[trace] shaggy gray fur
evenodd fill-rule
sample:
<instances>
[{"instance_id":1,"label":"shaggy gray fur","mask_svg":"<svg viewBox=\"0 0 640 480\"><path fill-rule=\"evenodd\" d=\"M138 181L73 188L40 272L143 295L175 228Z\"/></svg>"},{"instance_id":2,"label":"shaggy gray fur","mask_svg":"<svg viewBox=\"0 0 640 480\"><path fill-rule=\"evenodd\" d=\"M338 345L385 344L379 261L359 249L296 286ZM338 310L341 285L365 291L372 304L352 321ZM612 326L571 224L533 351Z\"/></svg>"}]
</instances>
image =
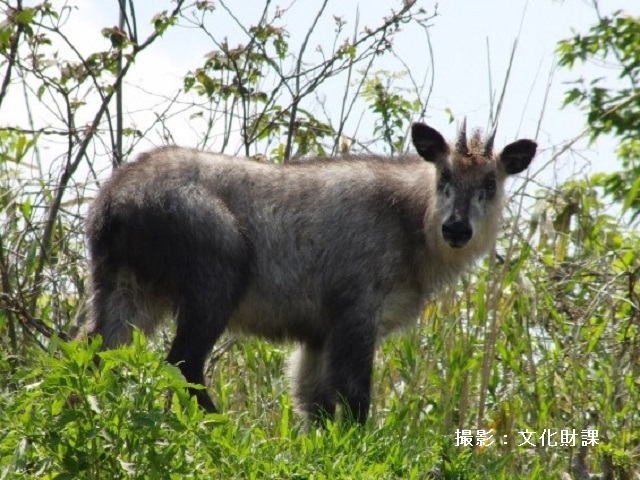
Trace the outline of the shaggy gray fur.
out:
<instances>
[{"instance_id":1,"label":"shaggy gray fur","mask_svg":"<svg viewBox=\"0 0 640 480\"><path fill-rule=\"evenodd\" d=\"M203 369L206 356L225 329L277 340L291 339L301 343L289 366L297 407L314 419L332 417L339 400L357 422L365 422L369 410L371 371L377 339L416 320L428 300L442 287L453 282L472 262L493 246L499 227L505 178L526 168L535 154L536 144L528 139L512 143L499 155L486 155L484 143L476 133L463 148L452 149L437 131L423 124L413 124L412 136L418 154L401 157L353 156L299 161L280 166L176 147L159 148L118 169L100 191L86 220L91 257L92 309L85 333L102 335L106 349L130 341L133 325L150 334L164 316L175 314L178 328L167 360L178 365L189 382L204 384ZM216 410L204 390L196 393L203 408Z\"/></svg>"}]
</instances>

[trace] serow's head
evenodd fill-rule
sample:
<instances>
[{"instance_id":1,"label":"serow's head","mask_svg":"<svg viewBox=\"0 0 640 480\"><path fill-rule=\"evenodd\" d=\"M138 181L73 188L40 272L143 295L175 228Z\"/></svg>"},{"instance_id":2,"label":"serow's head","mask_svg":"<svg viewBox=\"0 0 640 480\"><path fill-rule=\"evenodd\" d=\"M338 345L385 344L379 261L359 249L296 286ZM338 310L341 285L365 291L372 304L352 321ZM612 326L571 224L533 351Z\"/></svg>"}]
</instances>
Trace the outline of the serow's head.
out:
<instances>
[{"instance_id":1,"label":"serow's head","mask_svg":"<svg viewBox=\"0 0 640 480\"><path fill-rule=\"evenodd\" d=\"M521 139L508 145L498 154L494 154L493 148L495 129L485 140L478 130L468 140L465 120L454 145L450 146L439 132L423 123L415 123L412 127L412 140L417 151L423 159L434 164L436 168L436 180L434 206L437 217L440 222L442 239L452 248L461 249L491 237L495 237L501 215L505 180L508 176L519 173L527 168L535 155L537 146L533 140Z\"/></svg>"}]
</instances>

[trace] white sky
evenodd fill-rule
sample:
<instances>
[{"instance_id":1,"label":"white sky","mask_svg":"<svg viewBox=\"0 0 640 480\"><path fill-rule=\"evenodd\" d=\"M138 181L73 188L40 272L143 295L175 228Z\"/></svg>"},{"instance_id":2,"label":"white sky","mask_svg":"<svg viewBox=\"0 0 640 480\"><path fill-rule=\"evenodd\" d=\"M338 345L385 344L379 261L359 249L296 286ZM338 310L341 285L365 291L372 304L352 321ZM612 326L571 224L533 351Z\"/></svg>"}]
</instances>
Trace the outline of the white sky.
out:
<instances>
[{"instance_id":1,"label":"white sky","mask_svg":"<svg viewBox=\"0 0 640 480\"><path fill-rule=\"evenodd\" d=\"M553 70L555 48L559 40L570 36L573 30L583 32L598 19L590 2L581 0L554 1L550 0L457 0L440 3L430 32L435 70L435 80L426 120L450 138L456 134L456 124L449 124L447 108L459 119L466 115L470 126L486 127L489 114L488 70L491 69L494 90L500 91L515 38L519 37L514 66L501 116L496 144L501 145L519 137L535 137L551 73L553 78L537 138L541 148L539 167L553 150L580 134L585 128L584 115L572 108L562 108L563 93L569 87L564 83L584 75L602 74L601 67L594 65L572 72L561 69ZM202 34L193 29L172 29L148 51L144 53L129 76L125 110L138 113L138 122L145 123L158 99L144 94L133 85L158 94L171 94L181 86L184 74L202 65L205 54L215 48ZM100 33L101 28L116 25L118 20L117 1L76 0L69 3L78 7L66 28L68 36L85 53L108 48ZM543 176L552 182L557 178L594 171L615 169L614 142L606 139L592 146L583 141L575 145L574 152L565 155ZM356 11L360 10L361 25L374 25L393 8L398 8L399 0L359 2L355 0L330 0L325 21L311 40L313 46L330 40L333 29L332 15L340 15L348 21L347 31L353 26ZM397 36L396 49L417 79L421 79L430 67L429 53L425 35L420 29L407 28ZM298 0L280 22L290 31L290 43L297 46L306 33L315 13L309 6L320 3ZM136 1L138 24L150 31L149 19L160 10L173 8L170 1ZM229 2L236 14L250 24L260 16L263 2ZM174 119L174 134L177 142L188 145L195 143L192 119ZM640 15L640 1L606 0L600 6L604 14L620 8L634 15ZM227 22L219 21L212 29L221 37L228 36L230 45L241 42L237 31ZM4 107L0 112L0 125L14 124L21 117L19 108L9 117ZM391 60L378 66L391 70L402 70L400 63ZM434 2L421 0L421 5L429 12L433 11ZM324 92L330 105L331 93ZM46 114L42 113L41 122L46 122ZM492 58L489 66L487 50Z\"/></svg>"}]
</instances>

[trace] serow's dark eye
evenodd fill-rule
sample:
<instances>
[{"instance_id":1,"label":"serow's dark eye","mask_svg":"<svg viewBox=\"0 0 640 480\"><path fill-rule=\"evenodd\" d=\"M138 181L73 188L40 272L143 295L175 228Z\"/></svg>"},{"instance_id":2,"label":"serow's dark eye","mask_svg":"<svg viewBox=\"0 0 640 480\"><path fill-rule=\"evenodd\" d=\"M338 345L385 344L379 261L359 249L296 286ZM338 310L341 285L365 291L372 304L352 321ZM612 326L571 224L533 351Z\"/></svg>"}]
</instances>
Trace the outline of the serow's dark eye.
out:
<instances>
[{"instance_id":1,"label":"serow's dark eye","mask_svg":"<svg viewBox=\"0 0 640 480\"><path fill-rule=\"evenodd\" d=\"M440 191L444 191L448 198L448 194L450 189L451 177L451 173L447 170L443 170L440 175L440 177L438 183L438 188Z\"/></svg>"},{"instance_id":2,"label":"serow's dark eye","mask_svg":"<svg viewBox=\"0 0 640 480\"><path fill-rule=\"evenodd\" d=\"M495 193L497 187L496 185L496 181L492 179L489 179L484 182L484 188L486 192L490 194Z\"/></svg>"},{"instance_id":3,"label":"serow's dark eye","mask_svg":"<svg viewBox=\"0 0 640 480\"><path fill-rule=\"evenodd\" d=\"M450 198L451 196L451 183L445 181L441 179L438 185L438 187L439 191L443 193L446 198Z\"/></svg>"}]
</instances>

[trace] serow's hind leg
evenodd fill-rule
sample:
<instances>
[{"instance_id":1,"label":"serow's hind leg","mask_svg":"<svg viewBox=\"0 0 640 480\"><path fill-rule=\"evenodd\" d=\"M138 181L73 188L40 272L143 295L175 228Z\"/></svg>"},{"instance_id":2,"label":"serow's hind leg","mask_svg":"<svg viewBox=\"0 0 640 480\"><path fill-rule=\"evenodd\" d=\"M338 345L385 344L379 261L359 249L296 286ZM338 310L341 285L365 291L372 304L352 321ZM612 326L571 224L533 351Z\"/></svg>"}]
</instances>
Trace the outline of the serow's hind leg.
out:
<instances>
[{"instance_id":1,"label":"serow's hind leg","mask_svg":"<svg viewBox=\"0 0 640 480\"><path fill-rule=\"evenodd\" d=\"M220 306L215 306L201 298L183 300L180 304L177 321L177 330L167 360L178 367L189 383L205 386L204 375L204 366L208 355L225 328L228 320L228 315L220 315ZM199 405L208 412L218 412L206 390L192 389L191 394L196 396Z\"/></svg>"},{"instance_id":2,"label":"serow's hind leg","mask_svg":"<svg viewBox=\"0 0 640 480\"><path fill-rule=\"evenodd\" d=\"M183 190L167 193L167 202L173 206L174 223L181 226L168 232L167 245L174 247L176 251L167 252L173 259L171 275L178 300L177 331L167 360L178 366L188 382L204 386L204 365L207 357L217 340L225 329L246 285L248 255L244 238L237 227L236 220L223 203L217 200L207 191L189 186ZM205 390L198 390L194 392L201 407L208 411L216 412L216 408Z\"/></svg>"}]
</instances>

